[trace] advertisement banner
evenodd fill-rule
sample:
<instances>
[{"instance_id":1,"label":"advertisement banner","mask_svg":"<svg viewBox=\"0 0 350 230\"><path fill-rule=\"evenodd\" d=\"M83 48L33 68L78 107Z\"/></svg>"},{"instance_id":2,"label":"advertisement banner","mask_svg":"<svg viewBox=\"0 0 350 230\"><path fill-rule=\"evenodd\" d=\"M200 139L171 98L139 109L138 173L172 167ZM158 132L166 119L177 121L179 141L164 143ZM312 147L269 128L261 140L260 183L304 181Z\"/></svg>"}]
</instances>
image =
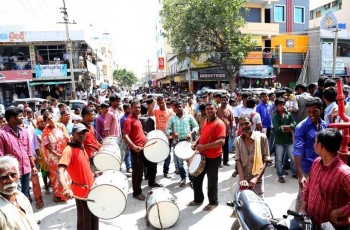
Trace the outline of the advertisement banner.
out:
<instances>
[{"instance_id":1,"label":"advertisement banner","mask_svg":"<svg viewBox=\"0 0 350 230\"><path fill-rule=\"evenodd\" d=\"M58 64L54 65L35 65L35 70L36 76L37 78L42 77L54 77L67 76L67 65L65 64Z\"/></svg>"},{"instance_id":2,"label":"advertisement banner","mask_svg":"<svg viewBox=\"0 0 350 230\"><path fill-rule=\"evenodd\" d=\"M22 30L21 32L4 32L0 33L0 42L24 42L25 40L25 34Z\"/></svg>"},{"instance_id":3,"label":"advertisement banner","mask_svg":"<svg viewBox=\"0 0 350 230\"><path fill-rule=\"evenodd\" d=\"M250 65L252 66L246 65L244 65L240 67L239 71L239 75L242 77L246 77L259 76L263 77L266 76L273 75L273 67L266 65Z\"/></svg>"},{"instance_id":4,"label":"advertisement banner","mask_svg":"<svg viewBox=\"0 0 350 230\"><path fill-rule=\"evenodd\" d=\"M321 66L323 74L332 74L333 72L333 59L322 59L321 62ZM340 75L344 75L345 73L345 64L343 59L337 58L336 61L335 70L336 74Z\"/></svg>"},{"instance_id":5,"label":"advertisement banner","mask_svg":"<svg viewBox=\"0 0 350 230\"><path fill-rule=\"evenodd\" d=\"M32 71L30 70L13 70L11 71L0 71L0 82L13 81L22 81L31 80L32 78Z\"/></svg>"},{"instance_id":6,"label":"advertisement banner","mask_svg":"<svg viewBox=\"0 0 350 230\"><path fill-rule=\"evenodd\" d=\"M164 57L158 57L158 66L159 70L164 70Z\"/></svg>"}]
</instances>

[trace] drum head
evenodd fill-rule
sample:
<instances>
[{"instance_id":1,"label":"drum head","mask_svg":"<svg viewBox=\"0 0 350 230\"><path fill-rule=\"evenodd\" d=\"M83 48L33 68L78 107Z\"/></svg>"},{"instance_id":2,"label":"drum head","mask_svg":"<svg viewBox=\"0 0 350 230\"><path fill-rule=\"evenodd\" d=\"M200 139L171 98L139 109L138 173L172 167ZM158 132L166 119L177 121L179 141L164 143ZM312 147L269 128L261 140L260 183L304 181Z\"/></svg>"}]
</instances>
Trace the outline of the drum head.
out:
<instances>
[{"instance_id":1,"label":"drum head","mask_svg":"<svg viewBox=\"0 0 350 230\"><path fill-rule=\"evenodd\" d=\"M192 174L197 170L200 165L201 161L201 156L200 154L196 154L192 159L189 165L188 170L190 174Z\"/></svg>"},{"instance_id":2,"label":"drum head","mask_svg":"<svg viewBox=\"0 0 350 230\"><path fill-rule=\"evenodd\" d=\"M96 167L97 168L101 171L104 171L109 169L114 170L120 170L121 166L120 152L119 151L119 156L115 154L114 156L111 152L105 152L101 151L95 155L93 159L93 162Z\"/></svg>"},{"instance_id":3,"label":"drum head","mask_svg":"<svg viewBox=\"0 0 350 230\"><path fill-rule=\"evenodd\" d=\"M179 218L180 212L176 204L172 202L162 201L163 202L156 203L151 206L148 210L148 220L153 227L160 229L162 226L165 230L165 228L169 228L175 224Z\"/></svg>"},{"instance_id":4,"label":"drum head","mask_svg":"<svg viewBox=\"0 0 350 230\"><path fill-rule=\"evenodd\" d=\"M190 158L194 155L195 151L196 150L192 150L192 144L190 142L186 141L181 141L175 145L174 150L176 156L181 159L186 160Z\"/></svg>"},{"instance_id":5,"label":"drum head","mask_svg":"<svg viewBox=\"0 0 350 230\"><path fill-rule=\"evenodd\" d=\"M168 142L167 142L162 139L151 139L146 142L144 150L143 149L145 158L148 160L154 163L158 163L163 161L168 157L170 152L170 148ZM147 144L148 145L150 146L147 147Z\"/></svg>"},{"instance_id":6,"label":"drum head","mask_svg":"<svg viewBox=\"0 0 350 230\"><path fill-rule=\"evenodd\" d=\"M126 207L127 202L125 194L121 190L115 186L107 184L102 184L92 188L87 197L89 199L95 200L95 202L87 202L88 207L91 212L96 216L102 219L112 219L117 217L123 213Z\"/></svg>"}]
</instances>

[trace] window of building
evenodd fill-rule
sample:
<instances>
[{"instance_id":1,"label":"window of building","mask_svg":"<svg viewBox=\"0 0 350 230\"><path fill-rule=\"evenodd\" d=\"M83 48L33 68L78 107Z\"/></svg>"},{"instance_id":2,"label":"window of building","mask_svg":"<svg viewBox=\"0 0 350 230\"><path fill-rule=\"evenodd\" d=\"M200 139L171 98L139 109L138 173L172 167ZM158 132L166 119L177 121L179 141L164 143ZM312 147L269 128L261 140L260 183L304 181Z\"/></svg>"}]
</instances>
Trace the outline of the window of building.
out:
<instances>
[{"instance_id":1,"label":"window of building","mask_svg":"<svg viewBox=\"0 0 350 230\"><path fill-rule=\"evenodd\" d=\"M340 43L342 42L338 43L338 47L337 54L338 57L350 57L350 43Z\"/></svg>"},{"instance_id":2,"label":"window of building","mask_svg":"<svg viewBox=\"0 0 350 230\"><path fill-rule=\"evenodd\" d=\"M313 19L315 18L312 16L314 16L314 12L312 11L310 11L310 20Z\"/></svg>"},{"instance_id":3,"label":"window of building","mask_svg":"<svg viewBox=\"0 0 350 230\"><path fill-rule=\"evenodd\" d=\"M305 9L306 8L297 6L295 7L294 8L294 23L301 23L301 24L305 23Z\"/></svg>"},{"instance_id":4,"label":"window of building","mask_svg":"<svg viewBox=\"0 0 350 230\"><path fill-rule=\"evenodd\" d=\"M320 11L316 11L316 18L322 17L321 16L321 11L319 10Z\"/></svg>"},{"instance_id":5,"label":"window of building","mask_svg":"<svg viewBox=\"0 0 350 230\"><path fill-rule=\"evenodd\" d=\"M274 8L274 21L277 22L285 22L285 6L283 5L275 5Z\"/></svg>"},{"instance_id":6,"label":"window of building","mask_svg":"<svg viewBox=\"0 0 350 230\"><path fill-rule=\"evenodd\" d=\"M339 10L343 9L342 8L342 2L339 2Z\"/></svg>"}]
</instances>

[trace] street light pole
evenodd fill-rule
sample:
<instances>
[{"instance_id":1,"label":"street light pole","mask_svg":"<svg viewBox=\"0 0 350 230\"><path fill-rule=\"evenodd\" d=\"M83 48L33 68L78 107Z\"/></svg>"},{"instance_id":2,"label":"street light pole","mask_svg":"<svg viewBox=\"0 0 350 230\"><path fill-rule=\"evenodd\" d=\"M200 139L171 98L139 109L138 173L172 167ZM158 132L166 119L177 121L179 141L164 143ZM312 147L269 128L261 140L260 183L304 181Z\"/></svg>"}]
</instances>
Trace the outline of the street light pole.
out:
<instances>
[{"instance_id":1,"label":"street light pole","mask_svg":"<svg viewBox=\"0 0 350 230\"><path fill-rule=\"evenodd\" d=\"M336 64L337 50L338 34L339 29L338 28L338 22L335 27L335 32L334 30L335 34L334 44L333 51L333 61L332 65L333 63L332 70L332 77L334 78L336 75Z\"/></svg>"},{"instance_id":2,"label":"street light pole","mask_svg":"<svg viewBox=\"0 0 350 230\"><path fill-rule=\"evenodd\" d=\"M187 65L188 79L188 86L189 92L192 92L191 87L191 69L190 71L191 64L190 49L191 49L190 46L186 46L187 61Z\"/></svg>"},{"instance_id":3,"label":"street light pole","mask_svg":"<svg viewBox=\"0 0 350 230\"><path fill-rule=\"evenodd\" d=\"M72 98L74 101L76 92L75 86L74 75L73 57L72 48L72 42L70 39L69 34L68 23L69 25L68 14L67 9L65 5L65 0L63 0L63 4L62 13L64 14L64 18L63 16L66 32L66 40L67 38L66 47L66 52L68 56L70 69L71 78L71 82L72 88L71 87L72 94Z\"/></svg>"}]
</instances>

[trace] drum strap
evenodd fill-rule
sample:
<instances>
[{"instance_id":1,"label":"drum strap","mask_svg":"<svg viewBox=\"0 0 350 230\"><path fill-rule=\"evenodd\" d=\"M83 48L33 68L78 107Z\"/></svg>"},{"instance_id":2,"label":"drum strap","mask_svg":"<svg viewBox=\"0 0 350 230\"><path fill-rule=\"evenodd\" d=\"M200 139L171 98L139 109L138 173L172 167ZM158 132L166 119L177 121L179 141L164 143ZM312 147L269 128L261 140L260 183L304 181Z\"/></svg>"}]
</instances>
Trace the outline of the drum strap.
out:
<instances>
[{"instance_id":1,"label":"drum strap","mask_svg":"<svg viewBox=\"0 0 350 230\"><path fill-rule=\"evenodd\" d=\"M85 184L75 183L77 182L72 181L72 185L80 186L80 187L84 188L91 189L91 187Z\"/></svg>"}]
</instances>

